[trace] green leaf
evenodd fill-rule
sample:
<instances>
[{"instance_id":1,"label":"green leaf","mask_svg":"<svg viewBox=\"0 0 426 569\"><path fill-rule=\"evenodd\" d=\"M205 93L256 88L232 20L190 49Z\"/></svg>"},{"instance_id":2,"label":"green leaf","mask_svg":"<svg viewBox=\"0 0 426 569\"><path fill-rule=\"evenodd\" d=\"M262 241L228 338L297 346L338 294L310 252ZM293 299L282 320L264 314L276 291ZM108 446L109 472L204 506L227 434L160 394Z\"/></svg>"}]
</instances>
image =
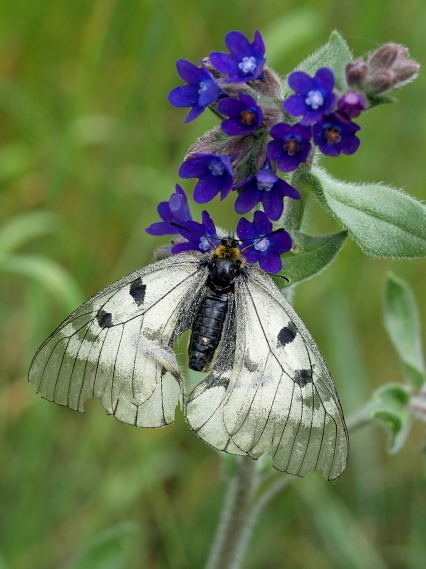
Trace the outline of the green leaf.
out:
<instances>
[{"instance_id":1,"label":"green leaf","mask_svg":"<svg viewBox=\"0 0 426 569\"><path fill-rule=\"evenodd\" d=\"M368 108L370 109L376 106L383 104L387 104L397 102L397 99L389 95L370 95L366 98L368 98Z\"/></svg>"},{"instance_id":2,"label":"green leaf","mask_svg":"<svg viewBox=\"0 0 426 569\"><path fill-rule=\"evenodd\" d=\"M368 405L367 409L370 416L378 421L387 429L389 436L388 451L394 453L400 450L405 442L411 426L411 419L408 407L410 396L402 384L388 384L378 389L374 394L372 399Z\"/></svg>"},{"instance_id":3,"label":"green leaf","mask_svg":"<svg viewBox=\"0 0 426 569\"><path fill-rule=\"evenodd\" d=\"M376 257L407 258L418 258L426 255L426 210L425 206L400 190L380 184L355 184L347 183L334 179L323 170L315 166L310 174L300 174L301 181L309 184L311 188L319 199L326 207L343 225L365 253Z\"/></svg>"},{"instance_id":4,"label":"green leaf","mask_svg":"<svg viewBox=\"0 0 426 569\"><path fill-rule=\"evenodd\" d=\"M324 236L310 236L297 231L292 232L293 244L293 250L282 256L283 262L283 270L281 274L287 278L289 282L285 281L284 287L289 286L297 282L310 278L325 268L333 259L343 245L347 235L346 230L335 234ZM278 283L283 288L283 282Z\"/></svg>"},{"instance_id":5,"label":"green leaf","mask_svg":"<svg viewBox=\"0 0 426 569\"><path fill-rule=\"evenodd\" d=\"M26 277L34 280L41 284L44 288L59 300L70 311L74 310L84 299L81 291L71 275L63 269L60 265L45 257L36 255L0 255L0 271Z\"/></svg>"},{"instance_id":6,"label":"green leaf","mask_svg":"<svg viewBox=\"0 0 426 569\"><path fill-rule=\"evenodd\" d=\"M405 282L394 275L389 273L385 288L384 309L384 320L386 329L401 360L406 381L416 389L420 389L425 381L425 364L422 349L421 328L419 312L414 295L410 287Z\"/></svg>"},{"instance_id":7,"label":"green leaf","mask_svg":"<svg viewBox=\"0 0 426 569\"><path fill-rule=\"evenodd\" d=\"M124 522L116 526L96 535L90 539L76 559L66 569L119 569L128 567L129 551L128 543L130 538L136 534L138 528L136 524L131 522Z\"/></svg>"},{"instance_id":8,"label":"green leaf","mask_svg":"<svg viewBox=\"0 0 426 569\"><path fill-rule=\"evenodd\" d=\"M327 67L331 68L335 76L337 90L343 90L346 88L345 71L346 64L353 59L352 53L347 44L340 34L336 31L334 31L327 42L316 51L300 63L295 69L303 71L313 76L318 69L322 67ZM284 86L285 96L289 94L291 90L286 83Z\"/></svg>"},{"instance_id":9,"label":"green leaf","mask_svg":"<svg viewBox=\"0 0 426 569\"><path fill-rule=\"evenodd\" d=\"M11 253L21 246L35 238L43 235L50 234L60 227L58 216L50 212L44 211L28 211L16 216L0 229L0 253Z\"/></svg>"}]
</instances>

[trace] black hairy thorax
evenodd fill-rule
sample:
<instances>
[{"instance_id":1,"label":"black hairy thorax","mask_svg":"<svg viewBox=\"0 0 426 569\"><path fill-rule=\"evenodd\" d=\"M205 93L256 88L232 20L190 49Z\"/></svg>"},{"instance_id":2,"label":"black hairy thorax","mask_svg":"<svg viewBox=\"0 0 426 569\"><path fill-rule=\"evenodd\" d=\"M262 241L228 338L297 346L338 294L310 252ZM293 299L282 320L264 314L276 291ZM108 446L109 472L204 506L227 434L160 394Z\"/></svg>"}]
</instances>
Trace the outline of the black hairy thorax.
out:
<instances>
[{"instance_id":1,"label":"black hairy thorax","mask_svg":"<svg viewBox=\"0 0 426 569\"><path fill-rule=\"evenodd\" d=\"M194 322L188 348L189 368L199 372L206 369L212 360L221 339L229 302L234 290L235 279L245 273L243 258L238 247L238 241L231 238L223 238L211 257L204 260L204 264L209 268L209 273L206 285L205 295L198 309Z\"/></svg>"}]
</instances>

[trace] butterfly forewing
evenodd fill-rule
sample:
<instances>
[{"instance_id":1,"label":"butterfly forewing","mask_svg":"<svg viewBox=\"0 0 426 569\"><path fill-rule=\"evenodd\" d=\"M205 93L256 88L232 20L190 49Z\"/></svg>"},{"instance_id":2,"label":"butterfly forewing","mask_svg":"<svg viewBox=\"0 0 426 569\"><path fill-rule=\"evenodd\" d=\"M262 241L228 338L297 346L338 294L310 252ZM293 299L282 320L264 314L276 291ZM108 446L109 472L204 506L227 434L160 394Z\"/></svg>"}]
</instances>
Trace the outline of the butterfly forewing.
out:
<instances>
[{"instance_id":1,"label":"butterfly forewing","mask_svg":"<svg viewBox=\"0 0 426 569\"><path fill-rule=\"evenodd\" d=\"M273 464L277 469L301 476L311 471L321 469L325 478L333 479L339 476L346 466L348 450L347 433L339 400L326 365L311 336L292 308L268 276L263 271L251 268L247 277L238 279L235 289L236 317L234 326L236 331L235 352L231 367L218 358L211 372L190 396L187 407L188 421L200 437L216 448L257 458L266 452L273 454Z\"/></svg>"},{"instance_id":2,"label":"butterfly forewing","mask_svg":"<svg viewBox=\"0 0 426 569\"><path fill-rule=\"evenodd\" d=\"M176 357L171 345L177 325L184 328L190 325L191 311L188 305L203 284L203 272L198 265L199 253L184 253L151 265L117 281L87 301L69 317L62 324L39 349L32 362L29 377L44 398L80 411L84 411L83 402L92 397L98 397L106 411L124 422L140 426L157 427L173 422L175 409L182 397L181 377ZM188 321L183 323L183 314Z\"/></svg>"}]
</instances>

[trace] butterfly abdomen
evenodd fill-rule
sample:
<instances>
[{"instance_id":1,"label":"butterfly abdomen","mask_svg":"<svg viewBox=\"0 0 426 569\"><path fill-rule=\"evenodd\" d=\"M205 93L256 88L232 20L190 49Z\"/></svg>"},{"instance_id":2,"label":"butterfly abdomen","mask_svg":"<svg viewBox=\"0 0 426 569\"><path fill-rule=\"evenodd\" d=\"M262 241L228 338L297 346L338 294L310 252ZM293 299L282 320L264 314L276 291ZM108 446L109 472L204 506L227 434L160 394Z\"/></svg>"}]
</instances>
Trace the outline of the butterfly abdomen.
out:
<instances>
[{"instance_id":1,"label":"butterfly abdomen","mask_svg":"<svg viewBox=\"0 0 426 569\"><path fill-rule=\"evenodd\" d=\"M228 306L228 294L220 294L211 291L207 293L200 306L195 320L190 339L188 351L189 359L189 368L198 371L202 371L211 361L220 341Z\"/></svg>"}]
</instances>

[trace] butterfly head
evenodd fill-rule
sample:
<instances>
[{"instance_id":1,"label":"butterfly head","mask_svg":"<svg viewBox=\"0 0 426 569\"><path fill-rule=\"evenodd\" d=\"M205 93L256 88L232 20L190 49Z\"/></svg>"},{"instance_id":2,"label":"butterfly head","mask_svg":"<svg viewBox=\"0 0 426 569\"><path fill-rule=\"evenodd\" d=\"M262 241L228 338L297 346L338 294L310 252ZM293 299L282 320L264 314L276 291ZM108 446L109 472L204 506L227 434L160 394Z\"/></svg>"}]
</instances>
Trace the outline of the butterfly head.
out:
<instances>
[{"instance_id":1,"label":"butterfly head","mask_svg":"<svg viewBox=\"0 0 426 569\"><path fill-rule=\"evenodd\" d=\"M232 261L241 261L241 253L239 247L239 241L231 236L227 236L229 237L222 238L219 246L215 248L214 253L215 257Z\"/></svg>"}]
</instances>

